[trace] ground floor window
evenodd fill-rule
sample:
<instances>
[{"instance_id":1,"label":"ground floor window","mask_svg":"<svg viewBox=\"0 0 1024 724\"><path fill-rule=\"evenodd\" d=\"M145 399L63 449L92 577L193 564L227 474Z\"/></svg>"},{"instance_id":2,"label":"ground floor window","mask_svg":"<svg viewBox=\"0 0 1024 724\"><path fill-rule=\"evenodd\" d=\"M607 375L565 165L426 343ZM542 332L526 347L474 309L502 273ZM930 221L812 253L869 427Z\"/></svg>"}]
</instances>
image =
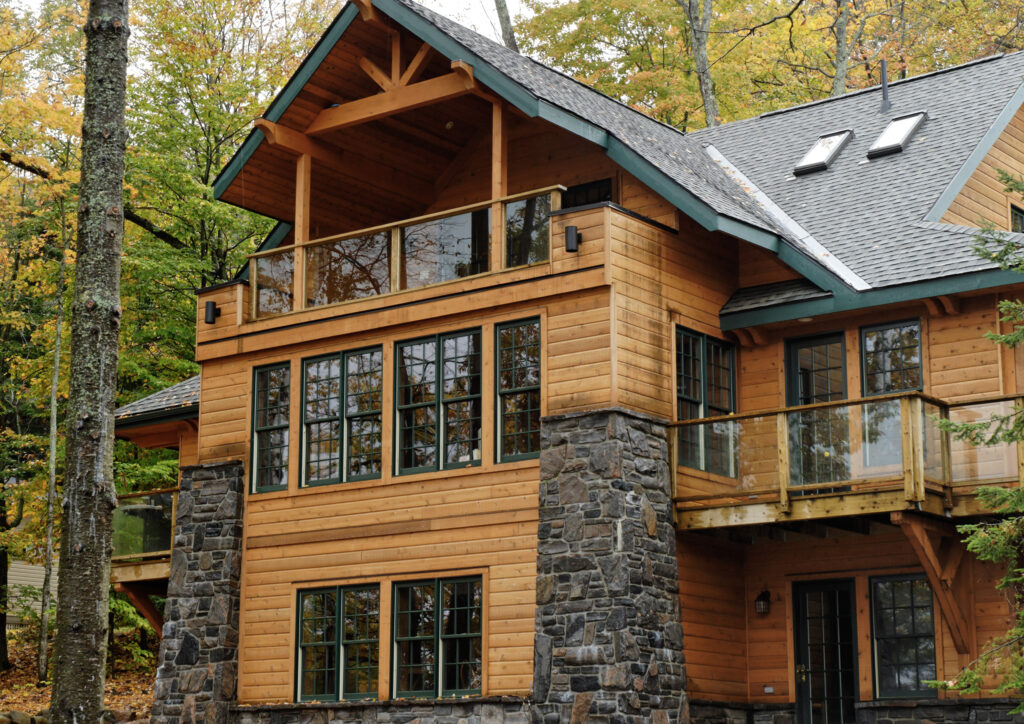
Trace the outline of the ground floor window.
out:
<instances>
[{"instance_id":1,"label":"ground floor window","mask_svg":"<svg viewBox=\"0 0 1024 724\"><path fill-rule=\"evenodd\" d=\"M300 631L298 648L299 700L326 700L372 698L377 697L379 666L379 615L380 593L379 585L322 589L300 592L299 597Z\"/></svg>"},{"instance_id":2,"label":"ground floor window","mask_svg":"<svg viewBox=\"0 0 1024 724\"><path fill-rule=\"evenodd\" d=\"M911 697L934 696L936 691L925 683L936 679L936 658L932 592L927 581L919 576L872 578L871 586L872 620L875 685L877 697Z\"/></svg>"}]
</instances>

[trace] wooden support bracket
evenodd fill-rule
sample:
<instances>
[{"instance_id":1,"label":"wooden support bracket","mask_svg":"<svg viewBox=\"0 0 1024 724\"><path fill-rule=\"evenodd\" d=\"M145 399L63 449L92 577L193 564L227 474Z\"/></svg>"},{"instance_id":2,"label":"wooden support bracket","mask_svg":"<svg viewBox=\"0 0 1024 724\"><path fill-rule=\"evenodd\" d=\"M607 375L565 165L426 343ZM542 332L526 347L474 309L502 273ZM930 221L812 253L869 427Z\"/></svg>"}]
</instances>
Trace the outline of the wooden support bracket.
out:
<instances>
[{"instance_id":1,"label":"wooden support bracket","mask_svg":"<svg viewBox=\"0 0 1024 724\"><path fill-rule=\"evenodd\" d=\"M122 583L116 583L114 587L116 591L124 594L132 604L154 629L158 637L162 637L163 618L147 593L145 587Z\"/></svg>"},{"instance_id":2,"label":"wooden support bracket","mask_svg":"<svg viewBox=\"0 0 1024 724\"><path fill-rule=\"evenodd\" d=\"M360 55L357 61L361 69L384 91L390 91L395 85L390 76L367 57Z\"/></svg>"}]
</instances>

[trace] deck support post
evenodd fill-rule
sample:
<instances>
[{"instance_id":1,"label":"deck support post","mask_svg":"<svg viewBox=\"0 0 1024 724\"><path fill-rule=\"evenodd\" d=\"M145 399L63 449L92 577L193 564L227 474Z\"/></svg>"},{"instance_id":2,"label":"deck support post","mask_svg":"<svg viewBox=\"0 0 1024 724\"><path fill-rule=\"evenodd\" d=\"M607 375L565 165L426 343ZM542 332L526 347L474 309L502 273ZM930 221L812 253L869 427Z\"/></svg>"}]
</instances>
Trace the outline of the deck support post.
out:
<instances>
[{"instance_id":1,"label":"deck support post","mask_svg":"<svg viewBox=\"0 0 1024 724\"><path fill-rule=\"evenodd\" d=\"M297 157L296 166L294 234L293 279L293 312L305 309L306 289L305 274L306 269L305 258L306 249L304 245L310 239L310 209L312 156L306 152Z\"/></svg>"}]
</instances>

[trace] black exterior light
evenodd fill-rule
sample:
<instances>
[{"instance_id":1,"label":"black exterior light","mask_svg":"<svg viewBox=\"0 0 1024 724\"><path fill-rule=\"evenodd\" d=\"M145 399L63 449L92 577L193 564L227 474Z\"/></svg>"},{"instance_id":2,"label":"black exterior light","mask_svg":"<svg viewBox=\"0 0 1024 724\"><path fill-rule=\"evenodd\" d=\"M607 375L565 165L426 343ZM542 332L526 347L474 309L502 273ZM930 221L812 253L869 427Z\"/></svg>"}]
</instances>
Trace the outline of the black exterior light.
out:
<instances>
[{"instance_id":1,"label":"black exterior light","mask_svg":"<svg viewBox=\"0 0 1024 724\"><path fill-rule=\"evenodd\" d=\"M212 301L207 301L205 304L205 324L215 324L216 320L220 315L221 311L216 302Z\"/></svg>"},{"instance_id":2,"label":"black exterior light","mask_svg":"<svg viewBox=\"0 0 1024 724\"><path fill-rule=\"evenodd\" d=\"M580 235L576 226L565 226L565 252L577 252L579 243L582 239L582 236Z\"/></svg>"},{"instance_id":3,"label":"black exterior light","mask_svg":"<svg viewBox=\"0 0 1024 724\"><path fill-rule=\"evenodd\" d=\"M767 590L763 590L754 600L754 609L756 614L764 616L770 612L771 593Z\"/></svg>"}]
</instances>

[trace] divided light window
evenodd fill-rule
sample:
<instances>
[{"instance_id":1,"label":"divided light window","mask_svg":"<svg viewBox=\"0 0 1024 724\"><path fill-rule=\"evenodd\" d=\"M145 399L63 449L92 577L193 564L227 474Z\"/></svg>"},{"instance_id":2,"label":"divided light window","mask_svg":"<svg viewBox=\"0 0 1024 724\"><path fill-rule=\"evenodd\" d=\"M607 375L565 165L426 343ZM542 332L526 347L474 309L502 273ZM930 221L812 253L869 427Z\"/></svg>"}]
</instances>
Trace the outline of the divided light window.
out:
<instances>
[{"instance_id":1,"label":"divided light window","mask_svg":"<svg viewBox=\"0 0 1024 724\"><path fill-rule=\"evenodd\" d=\"M921 336L919 320L896 322L862 328L861 333L863 390L865 395L892 393L911 390L920 390L922 386L921 365Z\"/></svg>"},{"instance_id":2,"label":"divided light window","mask_svg":"<svg viewBox=\"0 0 1024 724\"><path fill-rule=\"evenodd\" d=\"M880 697L935 697L935 690L925 683L936 679L936 658L932 591L926 580L919 576L872 578L872 622L876 695Z\"/></svg>"},{"instance_id":3,"label":"divided light window","mask_svg":"<svg viewBox=\"0 0 1024 724\"><path fill-rule=\"evenodd\" d=\"M394 584L393 650L395 678L392 689L395 697L439 697L472 695L481 693L482 669L482 583L479 578L442 579Z\"/></svg>"},{"instance_id":4,"label":"divided light window","mask_svg":"<svg viewBox=\"0 0 1024 724\"><path fill-rule=\"evenodd\" d=\"M540 322L536 319L498 325L496 329L498 355L497 374L497 385L499 414L498 443L498 460L502 462L536 456L540 450Z\"/></svg>"},{"instance_id":5,"label":"divided light window","mask_svg":"<svg viewBox=\"0 0 1024 724\"><path fill-rule=\"evenodd\" d=\"M304 447L304 485L318 485L375 478L381 475L381 455L383 375L383 351L379 348L355 351L305 361L303 419Z\"/></svg>"},{"instance_id":6,"label":"divided light window","mask_svg":"<svg viewBox=\"0 0 1024 724\"><path fill-rule=\"evenodd\" d=\"M735 410L735 354L732 344L677 326L676 353L677 395L677 413L679 421L727 415ZM679 460L681 465L724 475L732 475L734 467L733 457L732 426L727 422L683 427L679 430L680 443Z\"/></svg>"},{"instance_id":7,"label":"divided light window","mask_svg":"<svg viewBox=\"0 0 1024 724\"><path fill-rule=\"evenodd\" d=\"M398 425L398 473L421 472L479 464L481 425L481 335L479 329L399 343L396 347L396 394Z\"/></svg>"},{"instance_id":8,"label":"divided light window","mask_svg":"<svg viewBox=\"0 0 1024 724\"><path fill-rule=\"evenodd\" d=\"M298 675L298 697L300 701L376 698L378 694L380 602L379 584L367 586L340 587L299 592Z\"/></svg>"},{"instance_id":9,"label":"divided light window","mask_svg":"<svg viewBox=\"0 0 1024 724\"><path fill-rule=\"evenodd\" d=\"M605 178L568 187L562 194L561 201L561 207L565 209L612 201L613 197L612 178Z\"/></svg>"},{"instance_id":10,"label":"divided light window","mask_svg":"<svg viewBox=\"0 0 1024 724\"><path fill-rule=\"evenodd\" d=\"M1010 228L1011 232L1024 233L1024 210L1016 206L1011 205L1010 212L1010 217L1011 221Z\"/></svg>"},{"instance_id":11,"label":"divided light window","mask_svg":"<svg viewBox=\"0 0 1024 724\"><path fill-rule=\"evenodd\" d=\"M290 376L290 363L274 365L254 369L254 401L252 459L252 484L254 492L262 492L286 489L288 479Z\"/></svg>"}]
</instances>

